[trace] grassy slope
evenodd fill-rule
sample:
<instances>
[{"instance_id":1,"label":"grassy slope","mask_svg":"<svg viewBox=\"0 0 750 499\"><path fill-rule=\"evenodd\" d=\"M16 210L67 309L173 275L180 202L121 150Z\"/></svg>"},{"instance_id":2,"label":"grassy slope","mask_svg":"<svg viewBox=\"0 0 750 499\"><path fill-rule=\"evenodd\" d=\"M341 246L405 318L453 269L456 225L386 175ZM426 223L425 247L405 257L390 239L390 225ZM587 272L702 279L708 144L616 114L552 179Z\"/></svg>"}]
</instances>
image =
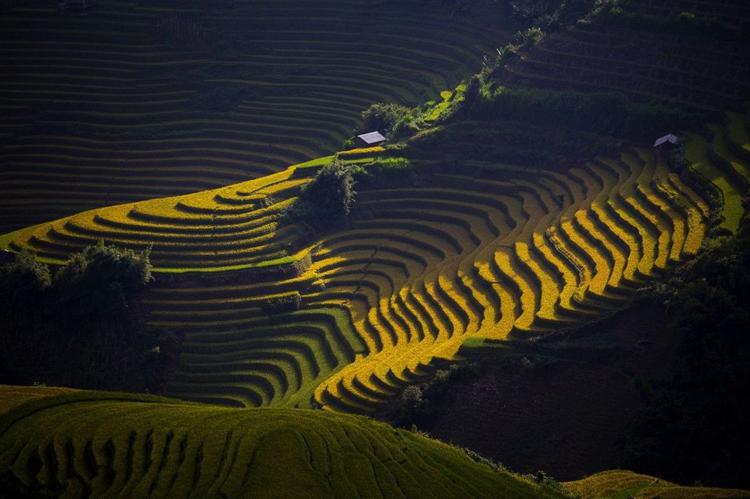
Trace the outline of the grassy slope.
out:
<instances>
[{"instance_id":1,"label":"grassy slope","mask_svg":"<svg viewBox=\"0 0 750 499\"><path fill-rule=\"evenodd\" d=\"M32 400L63 394L75 391L74 389L64 387L28 386L18 387L20 386L0 385L0 413L6 412L16 407Z\"/></svg>"},{"instance_id":2,"label":"grassy slope","mask_svg":"<svg viewBox=\"0 0 750 499\"><path fill-rule=\"evenodd\" d=\"M75 498L90 493L96 497L331 497L558 497L562 494L542 488L524 479L472 460L466 453L454 447L361 417L300 410L253 409L229 409L149 396L96 392L82 392L38 399L0 414L0 475L5 485L22 483L34 490L43 488ZM3 387L0 393L7 392L26 394L17 387ZM34 397L40 390L32 389Z\"/></svg>"},{"instance_id":3,"label":"grassy slope","mask_svg":"<svg viewBox=\"0 0 750 499\"><path fill-rule=\"evenodd\" d=\"M581 480L564 483L565 487L583 498L611 498L615 499L644 498L744 498L750 496L750 491L704 487L690 487L682 486L650 476L622 470L611 470L598 473Z\"/></svg>"}]
</instances>

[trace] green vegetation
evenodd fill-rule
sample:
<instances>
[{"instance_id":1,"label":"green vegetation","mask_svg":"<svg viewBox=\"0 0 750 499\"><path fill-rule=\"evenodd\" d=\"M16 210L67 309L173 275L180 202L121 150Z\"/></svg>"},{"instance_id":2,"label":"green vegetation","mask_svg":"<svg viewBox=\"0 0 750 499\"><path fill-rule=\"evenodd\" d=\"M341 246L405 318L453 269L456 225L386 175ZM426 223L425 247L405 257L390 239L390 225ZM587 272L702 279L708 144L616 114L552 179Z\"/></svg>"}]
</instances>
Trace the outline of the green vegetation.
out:
<instances>
[{"instance_id":1,"label":"green vegetation","mask_svg":"<svg viewBox=\"0 0 750 499\"><path fill-rule=\"evenodd\" d=\"M78 393L15 407L0 419L0 487L27 495L220 497L237 495L340 496L559 496L565 493L546 473L520 479L476 456L402 431L334 412L379 413L404 426L430 414L461 368L450 367L462 350L539 337L616 312L642 288L689 262L660 293L678 317L685 363L673 380L641 386L651 405L634 426L631 459L687 481L700 477L735 485L747 475L741 452L750 445L740 411L748 401L728 388L747 389L747 259L746 193L750 180L747 116L733 114L728 129L718 124L687 138L687 166L652 146L655 136L699 128L745 99L743 82L750 81L741 47L696 46L692 31L730 41L747 30L710 1L697 12L675 12L649 1L596 2L597 9L573 26L592 0L391 2L327 2L313 6L301 1L146 6L103 0L92 16L54 16L46 6L13 5L0 27L0 58L11 70L1 85L0 154L5 190L0 210L7 228L38 223L0 237L0 247L20 255L0 270L0 321L10 329L0 337L0 379L111 389L150 390L197 402L263 410L244 410L117 394ZM332 153L359 123L358 131L381 130L390 145ZM660 488L638 482L613 491L620 497ZM497 12L512 14L514 35L497 30ZM721 244L703 236L736 233ZM710 197L694 173L712 181ZM704 457L722 453L713 469ZM707 438L693 438L695 429L705 427ZM54 274L42 262L63 265ZM721 209L721 228L711 228ZM162 279L150 286L152 269Z\"/></svg>"},{"instance_id":2,"label":"green vegetation","mask_svg":"<svg viewBox=\"0 0 750 499\"><path fill-rule=\"evenodd\" d=\"M320 169L314 178L304 186L298 197L286 213L287 218L293 222L306 224L318 232L325 231L345 224L354 203L356 194L354 187L355 182L352 173L352 167L343 161L336 159L329 164Z\"/></svg>"},{"instance_id":3,"label":"green vegetation","mask_svg":"<svg viewBox=\"0 0 750 499\"><path fill-rule=\"evenodd\" d=\"M358 497L486 497L543 498L564 497L558 490L492 467L457 448L365 418L317 411L265 409L236 410L151 397L97 392L81 392L32 401L0 416L0 489L18 497L44 495L111 497L292 497L299 498Z\"/></svg>"},{"instance_id":4,"label":"green vegetation","mask_svg":"<svg viewBox=\"0 0 750 499\"><path fill-rule=\"evenodd\" d=\"M387 137L392 137L395 126L410 112L410 108L402 105L390 103L374 103L369 108L362 112L362 117L363 123L360 129L361 132L379 131Z\"/></svg>"},{"instance_id":5,"label":"green vegetation","mask_svg":"<svg viewBox=\"0 0 750 499\"><path fill-rule=\"evenodd\" d=\"M721 485L750 486L750 469L745 454L750 445L750 432L746 426L747 410L750 405L750 337L747 333L750 316L747 306L750 300L750 220L746 216L736 235L710 241L705 251L673 276L665 286L657 288L657 298L667 303L672 325L680 333L680 364L670 380L642 380L641 389L648 402L647 407L633 425L627 464L638 470L649 470L679 481L697 480Z\"/></svg>"},{"instance_id":6,"label":"green vegetation","mask_svg":"<svg viewBox=\"0 0 750 499\"><path fill-rule=\"evenodd\" d=\"M748 491L695 486L691 487L678 485L652 476L644 475L622 470L615 470L611 471L604 471L576 481L563 483L564 487L583 499L626 499L633 498L637 499L656 498L668 499L701 498L707 499L716 498L731 498L738 499L747 497Z\"/></svg>"},{"instance_id":7,"label":"green vegetation","mask_svg":"<svg viewBox=\"0 0 750 499\"><path fill-rule=\"evenodd\" d=\"M0 319L4 325L0 348L0 375L5 382L30 384L38 381L76 387L143 390L158 389L163 380L169 338L150 334L145 329L142 317L133 300L151 280L148 252L138 253L101 244L72 255L69 261L52 275L47 266L39 263L30 253L20 253L15 262L0 266ZM159 345L164 346L164 352L159 352Z\"/></svg>"}]
</instances>

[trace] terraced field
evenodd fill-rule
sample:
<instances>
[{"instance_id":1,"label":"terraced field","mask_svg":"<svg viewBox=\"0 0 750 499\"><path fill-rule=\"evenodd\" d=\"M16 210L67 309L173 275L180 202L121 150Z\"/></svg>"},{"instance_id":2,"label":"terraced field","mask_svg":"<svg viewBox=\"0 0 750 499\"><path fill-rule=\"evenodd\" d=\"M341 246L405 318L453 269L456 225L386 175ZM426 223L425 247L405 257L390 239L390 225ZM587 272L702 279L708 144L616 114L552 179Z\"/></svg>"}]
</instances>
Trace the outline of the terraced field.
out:
<instances>
[{"instance_id":1,"label":"terraced field","mask_svg":"<svg viewBox=\"0 0 750 499\"><path fill-rule=\"evenodd\" d=\"M349 229L332 232L313 245L300 245L299 230L276 217L329 157L292 167L270 176L203 193L123 205L88 212L2 236L0 244L15 250L28 249L53 262L99 239L136 249L151 246L157 281L144 298L151 327L183 332L185 339L179 370L167 386L170 396L240 406L318 406L353 412L371 412L409 383L429 375L463 345L539 334L596 317L621 304L635 289L701 247L709 211L708 204L648 150L631 148L618 155L563 169L530 169L486 162L468 162L455 172L430 173L428 183L361 190ZM732 155L734 162L716 162L719 173L714 183L736 184L726 165L744 168L747 163ZM717 139L694 136L688 149L720 147ZM715 127L716 137L742 132L735 118L730 128ZM381 154L382 149L349 152L348 158ZM431 171L431 160L415 161L417 170ZM732 144L744 148L742 137Z\"/></svg>"},{"instance_id":2,"label":"terraced field","mask_svg":"<svg viewBox=\"0 0 750 499\"><path fill-rule=\"evenodd\" d=\"M433 175L430 186L373 190L361 193L352 229L327 237L313 255L312 269L321 277L326 289L302 295L305 303L315 306L340 306L350 310L354 326L366 343L370 353L329 378L316 391L316 401L323 406L354 412L369 412L398 392L405 385L433 372L435 358L451 358L465 341L499 340L512 336L525 337L594 317L622 303L636 287L698 250L704 237L709 209L705 202L646 150L628 150L617 158L603 158L562 173L547 170L531 171L499 165L464 164L465 171L495 171L491 177L476 178L465 174Z\"/></svg>"},{"instance_id":3,"label":"terraced field","mask_svg":"<svg viewBox=\"0 0 750 499\"><path fill-rule=\"evenodd\" d=\"M748 135L748 116L732 112L729 116L729 126L726 130L716 126L710 128L713 134L713 138L708 140L697 135L692 135L686 150L686 157L691 162L693 169L701 174L717 187L722 197L722 210L723 220L721 227L733 232L737 230L744 210L743 205L743 197L750 189L750 171L747 166L750 162L750 139Z\"/></svg>"},{"instance_id":4,"label":"terraced field","mask_svg":"<svg viewBox=\"0 0 750 499\"><path fill-rule=\"evenodd\" d=\"M702 19L715 20L736 28L750 15L750 5L741 0L722 1L664 0L630 0L619 5L624 15L636 15L635 21L629 24L611 24L600 18L581 20L572 27L550 35L546 40L526 51L500 69L498 76L503 83L509 85L585 91L600 90L620 92L644 101L660 101L689 109L719 111L744 109L746 97L750 91L750 67L744 32L732 38L719 33L700 33L697 27L691 31L682 26L671 29L668 25L655 26L649 19L664 23L684 12Z\"/></svg>"},{"instance_id":5,"label":"terraced field","mask_svg":"<svg viewBox=\"0 0 750 499\"><path fill-rule=\"evenodd\" d=\"M218 189L180 196L119 205L100 210L95 209L31 228L19 230L2 237L10 249L17 251L26 249L34 252L46 262L61 263L72 253L101 239L135 250L150 248L152 261L160 272L175 273L197 270L204 271L225 271L291 263L296 257L289 252L297 246L295 226L279 227L278 217L293 201L300 189L329 158L322 158L253 180Z\"/></svg>"},{"instance_id":6,"label":"terraced field","mask_svg":"<svg viewBox=\"0 0 750 499\"><path fill-rule=\"evenodd\" d=\"M0 21L0 165L0 231L8 231L95 207L199 191L269 174L337 149L359 119L359 112L373 102L385 100L415 104L434 97L480 67L482 56L507 36L492 23L503 21L491 16L452 16L450 8L439 2L380 2L375 9L366 1L327 0L313 5L302 0L255 0L243 2L198 2L187 4L165 0L154 2L102 0L86 16L59 15L55 3L6 2Z\"/></svg>"},{"instance_id":7,"label":"terraced field","mask_svg":"<svg viewBox=\"0 0 750 499\"><path fill-rule=\"evenodd\" d=\"M0 414L0 477L6 491L45 491L59 497L193 497L198 498L231 497L436 497L562 497L561 493L546 489L520 477L475 461L460 449L361 417L309 411L274 409L232 409L154 397L98 392L82 392L63 396L43 398Z\"/></svg>"}]
</instances>

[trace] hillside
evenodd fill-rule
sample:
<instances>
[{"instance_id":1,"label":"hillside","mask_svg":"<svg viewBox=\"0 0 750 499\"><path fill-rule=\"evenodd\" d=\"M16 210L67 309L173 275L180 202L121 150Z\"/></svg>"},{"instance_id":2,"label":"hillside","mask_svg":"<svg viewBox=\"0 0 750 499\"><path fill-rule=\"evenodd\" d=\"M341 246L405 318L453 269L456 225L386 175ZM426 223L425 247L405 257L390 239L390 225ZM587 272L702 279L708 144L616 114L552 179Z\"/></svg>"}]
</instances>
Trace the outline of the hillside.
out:
<instances>
[{"instance_id":1,"label":"hillside","mask_svg":"<svg viewBox=\"0 0 750 499\"><path fill-rule=\"evenodd\" d=\"M36 497L37 493L68 497L311 497L539 497L563 497L562 493L472 459L461 449L360 417L314 411L261 409L238 410L145 396L99 392L82 392L59 396L56 389L48 389L50 397L42 398L0 414L0 497ZM19 390L14 387L0 387L0 393Z\"/></svg>"},{"instance_id":2,"label":"hillside","mask_svg":"<svg viewBox=\"0 0 750 499\"><path fill-rule=\"evenodd\" d=\"M100 239L140 250L150 245L158 283L144 297L152 327L183 331L186 339L180 368L167 391L173 396L245 406L309 404L313 390L316 404L356 412L369 412L396 394L403 386L433 373L432 359L451 358L464 342L529 337L592 318L620 306L636 289L700 249L710 214L709 204L659 157L643 147L629 146L577 166L523 167L474 158L467 134L444 140L440 148L464 159L457 164L436 161L421 140L408 149L416 178L360 190L350 228L325 235L320 241L305 242L299 227L277 218L329 157L292 167L274 175L212 191L91 211L2 236L0 244L15 250L29 249L52 262L64 260L70 253ZM342 153L352 164L376 164L394 154L385 150ZM735 182L720 162L722 176L717 181ZM469 124L487 131L486 121ZM687 148L704 140L696 135ZM735 168L748 168L737 160Z\"/></svg>"},{"instance_id":3,"label":"hillside","mask_svg":"<svg viewBox=\"0 0 750 499\"><path fill-rule=\"evenodd\" d=\"M641 499L650 498L674 499L683 498L740 498L747 497L748 491L704 487L696 486L692 487L682 486L647 475L638 474L628 471L615 470L602 472L574 482L568 482L564 484L567 489L584 498L597 498L624 497Z\"/></svg>"},{"instance_id":4,"label":"hillside","mask_svg":"<svg viewBox=\"0 0 750 499\"><path fill-rule=\"evenodd\" d=\"M65 389L0 386L0 398L20 402L13 407L3 406L0 415L0 497L35 497L39 494L64 497L354 497L481 497L546 498L578 496L585 498L616 497L685 497L730 498L747 497L748 491L683 486L626 471L607 471L565 485L540 485L531 479L495 467L476 455L411 432L397 430L366 418L315 411L272 409L229 409L151 396L101 392L64 393Z\"/></svg>"},{"instance_id":5,"label":"hillside","mask_svg":"<svg viewBox=\"0 0 750 499\"><path fill-rule=\"evenodd\" d=\"M497 39L505 39L502 16L458 15L443 1L383 1L372 7L370 2L334 0L312 3L296 0L251 1L133 1L99 0L85 15L59 14L56 2L4 1L0 6L0 61L4 74L0 87L0 229L4 232L99 206L199 191L265 175L336 149L359 120L359 112L373 101L384 100L414 104L433 97L479 69L483 54L494 49Z\"/></svg>"},{"instance_id":6,"label":"hillside","mask_svg":"<svg viewBox=\"0 0 750 499\"><path fill-rule=\"evenodd\" d=\"M31 262L51 285L85 272L85 261L74 256L97 244L116 258L139 257L148 278L126 298L74 316L68 327L91 356L121 358L96 347L119 305L140 329L121 319L117 338L130 347L146 337L136 359L150 359L157 396L85 391L102 386L44 378L34 356L63 357L54 346L28 348L32 372L10 383L71 384L76 388L0 387L0 498L46 494L68 497L423 497L747 497L748 491L680 486L673 482L748 488L749 392L750 216L750 7L740 0L395 1L208 0L100 1L82 14L42 3L0 2L0 274L6 305L0 317L21 339L39 316L56 325L52 292L19 308L12 305L30 281L16 262ZM388 140L365 148L356 135L377 128ZM122 284L104 276L101 289L122 291ZM517 476L475 452L527 474ZM74 298L84 312L89 299L83 292ZM96 380L94 361L84 376Z\"/></svg>"}]
</instances>

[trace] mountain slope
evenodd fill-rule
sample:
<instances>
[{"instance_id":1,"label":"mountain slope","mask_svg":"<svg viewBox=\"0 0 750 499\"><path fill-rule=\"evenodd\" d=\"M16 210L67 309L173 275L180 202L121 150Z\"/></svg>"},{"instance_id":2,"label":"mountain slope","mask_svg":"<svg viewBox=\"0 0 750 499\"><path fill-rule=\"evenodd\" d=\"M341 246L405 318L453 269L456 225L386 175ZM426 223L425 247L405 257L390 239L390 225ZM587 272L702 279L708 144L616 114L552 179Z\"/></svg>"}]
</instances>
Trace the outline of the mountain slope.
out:
<instances>
[{"instance_id":1,"label":"mountain slope","mask_svg":"<svg viewBox=\"0 0 750 499\"><path fill-rule=\"evenodd\" d=\"M44 492L63 497L293 497L297 498L340 497L562 497L560 493L470 458L465 452L445 444L361 417L300 410L232 409L146 396L97 392L80 392L37 400L0 414L0 490L33 493ZM18 391L18 387L1 387L0 391Z\"/></svg>"}]
</instances>

